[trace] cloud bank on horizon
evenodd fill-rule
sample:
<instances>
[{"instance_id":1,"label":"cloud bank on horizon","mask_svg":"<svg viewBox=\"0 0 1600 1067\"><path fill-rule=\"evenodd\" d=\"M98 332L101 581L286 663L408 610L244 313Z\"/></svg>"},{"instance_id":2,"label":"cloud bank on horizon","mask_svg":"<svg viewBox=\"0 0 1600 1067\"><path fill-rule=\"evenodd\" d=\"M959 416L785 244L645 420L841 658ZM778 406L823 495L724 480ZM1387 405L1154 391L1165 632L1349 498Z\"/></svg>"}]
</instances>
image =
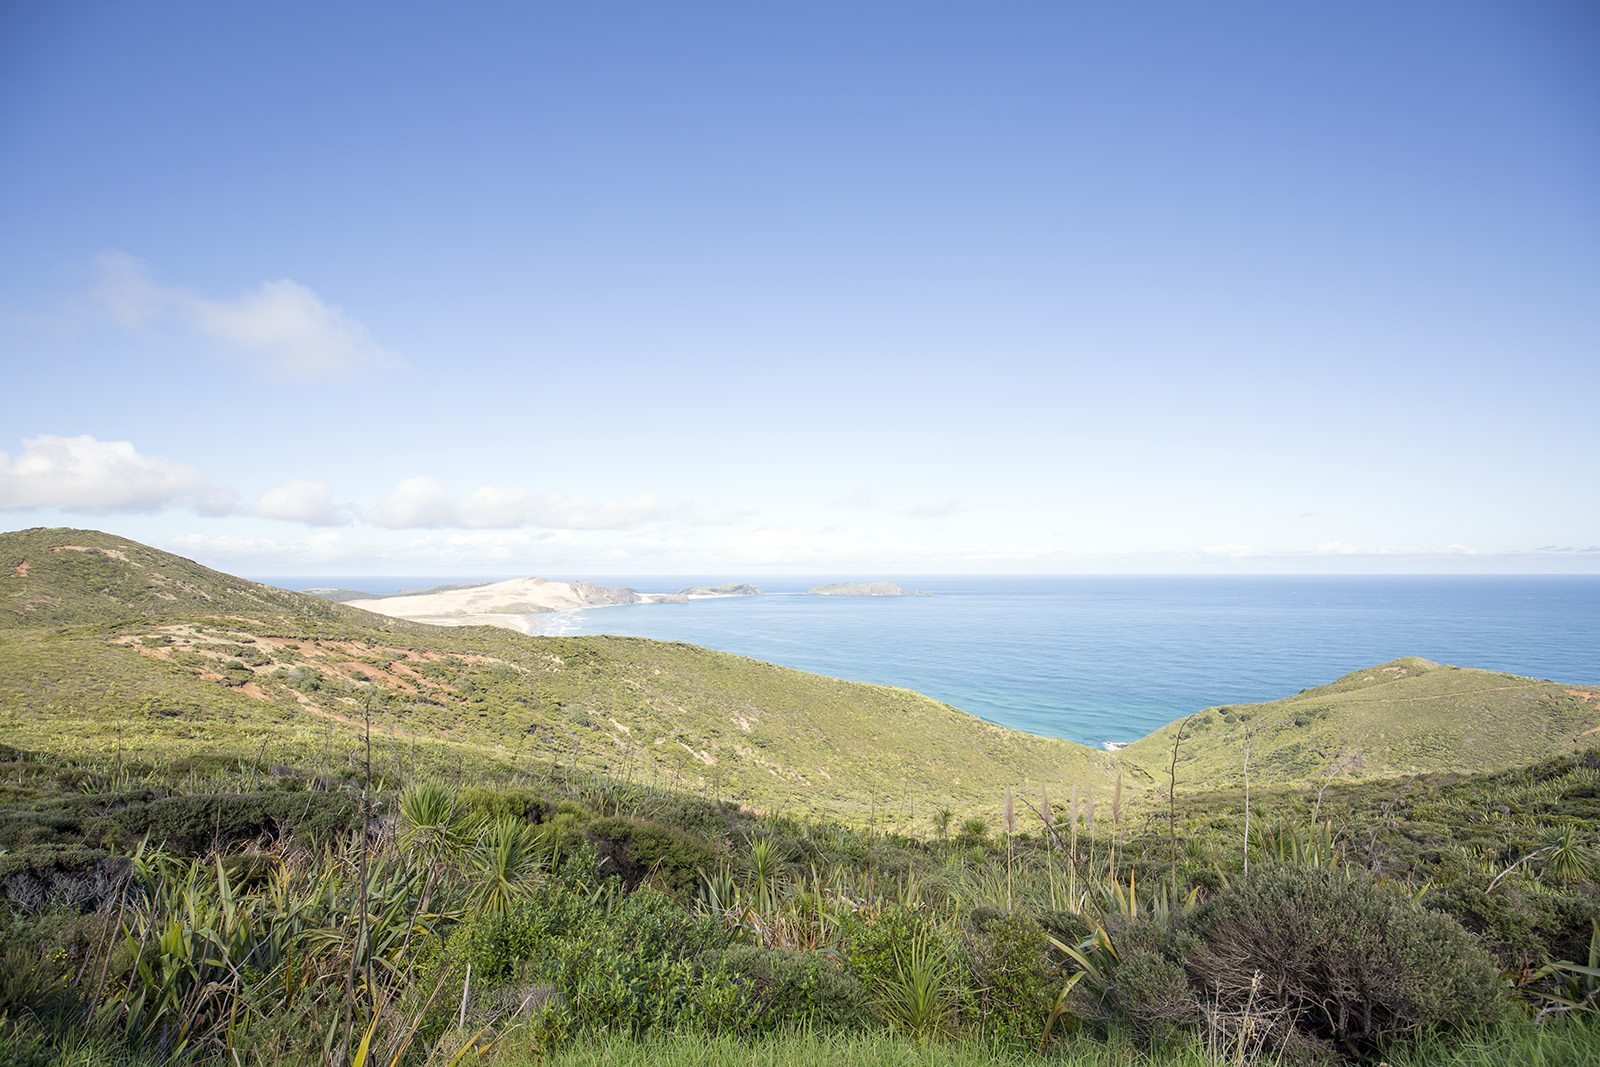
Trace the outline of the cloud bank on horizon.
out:
<instances>
[{"instance_id":1,"label":"cloud bank on horizon","mask_svg":"<svg viewBox=\"0 0 1600 1067\"><path fill-rule=\"evenodd\" d=\"M588 11L517 11L450 21L358 3L330 12L294 1L270 10L11 10L0 16L0 352L0 518L12 525L94 525L250 574L811 572L1600 572L1600 455L1592 409L1600 387L1600 78L1600 12L1579 4L1436 3L1323 11L1252 5L1140 12L1029 4L1004 17L977 9L636 12L623 24Z\"/></svg>"}]
</instances>

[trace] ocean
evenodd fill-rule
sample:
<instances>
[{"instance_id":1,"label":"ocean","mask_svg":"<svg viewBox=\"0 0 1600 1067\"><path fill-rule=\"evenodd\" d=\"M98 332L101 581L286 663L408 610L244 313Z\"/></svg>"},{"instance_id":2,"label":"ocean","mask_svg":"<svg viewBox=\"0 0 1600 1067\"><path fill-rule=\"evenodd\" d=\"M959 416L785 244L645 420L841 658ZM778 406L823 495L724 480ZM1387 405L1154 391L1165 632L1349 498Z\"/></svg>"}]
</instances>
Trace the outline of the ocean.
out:
<instances>
[{"instance_id":1,"label":"ocean","mask_svg":"<svg viewBox=\"0 0 1600 1067\"><path fill-rule=\"evenodd\" d=\"M825 597L800 595L829 577L743 577L767 595L588 609L535 616L540 632L554 635L617 634L691 643L829 676L908 687L998 724L1093 745L1125 743L1203 707L1277 699L1357 670L1407 656L1570 683L1600 684L1600 576L1261 576L935 576L889 576L889 580L936 595L898 598ZM331 586L386 592L470 579L444 577L260 579L288 588ZM605 576L589 580L656 593L727 580L727 576Z\"/></svg>"}]
</instances>

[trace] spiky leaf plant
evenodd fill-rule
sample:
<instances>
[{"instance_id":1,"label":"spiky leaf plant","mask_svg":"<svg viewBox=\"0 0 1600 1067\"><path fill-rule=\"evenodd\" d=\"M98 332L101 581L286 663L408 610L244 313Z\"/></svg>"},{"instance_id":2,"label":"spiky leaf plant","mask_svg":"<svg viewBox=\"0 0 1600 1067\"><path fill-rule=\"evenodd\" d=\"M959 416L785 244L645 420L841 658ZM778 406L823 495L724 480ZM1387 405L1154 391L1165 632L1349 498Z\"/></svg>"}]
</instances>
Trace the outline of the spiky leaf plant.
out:
<instances>
[{"instance_id":1,"label":"spiky leaf plant","mask_svg":"<svg viewBox=\"0 0 1600 1067\"><path fill-rule=\"evenodd\" d=\"M474 909L480 913L496 916L508 914L514 904L538 884L544 866L543 855L532 827L524 821L509 816L496 819L484 829L466 856L470 879L468 893Z\"/></svg>"}]
</instances>

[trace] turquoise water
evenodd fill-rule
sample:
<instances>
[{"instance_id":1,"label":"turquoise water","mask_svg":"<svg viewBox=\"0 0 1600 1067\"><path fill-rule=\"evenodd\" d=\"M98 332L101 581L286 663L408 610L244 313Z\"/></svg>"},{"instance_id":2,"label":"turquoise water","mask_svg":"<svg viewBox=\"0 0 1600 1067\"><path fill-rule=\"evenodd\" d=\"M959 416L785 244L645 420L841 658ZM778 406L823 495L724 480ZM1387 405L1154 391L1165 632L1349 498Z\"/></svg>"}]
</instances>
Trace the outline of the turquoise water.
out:
<instances>
[{"instance_id":1,"label":"turquoise water","mask_svg":"<svg viewBox=\"0 0 1600 1067\"><path fill-rule=\"evenodd\" d=\"M688 642L826 675L910 687L995 723L1091 744L1130 741L1195 710L1212 705L1276 699L1356 670L1405 656L1575 683L1600 684L1600 577L1271 577L889 576L901 585L935 592L932 597L856 598L802 596L799 591L838 577L739 577L770 595L590 609L536 617L543 633L609 633ZM656 593L731 576L622 576L590 579ZM350 585L376 592L419 587L450 579L400 579L385 589L378 579L324 579L299 585Z\"/></svg>"},{"instance_id":2,"label":"turquoise water","mask_svg":"<svg viewBox=\"0 0 1600 1067\"><path fill-rule=\"evenodd\" d=\"M822 674L910 687L998 724L1092 744L1130 741L1197 709L1218 704L1276 699L1403 655L1570 682L1600 683L1600 578L1302 578L1120 577L956 578L940 576L897 578L901 585L935 591L934 597L848 598L780 595L590 609L542 618L543 632L569 634L611 633L689 642ZM677 589L686 583L634 578L640 590ZM762 590L805 589L813 582L768 579Z\"/></svg>"}]
</instances>

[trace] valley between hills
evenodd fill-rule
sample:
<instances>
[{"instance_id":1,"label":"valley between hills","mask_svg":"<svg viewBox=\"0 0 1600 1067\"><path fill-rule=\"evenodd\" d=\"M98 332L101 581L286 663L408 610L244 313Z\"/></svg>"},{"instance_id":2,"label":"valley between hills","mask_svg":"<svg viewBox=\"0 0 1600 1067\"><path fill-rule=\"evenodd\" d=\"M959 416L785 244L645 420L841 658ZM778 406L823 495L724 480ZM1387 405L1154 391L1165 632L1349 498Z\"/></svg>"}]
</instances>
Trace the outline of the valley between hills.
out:
<instances>
[{"instance_id":1,"label":"valley between hills","mask_svg":"<svg viewBox=\"0 0 1600 1067\"><path fill-rule=\"evenodd\" d=\"M683 644L614 637L538 637L486 626L438 626L246 581L128 540L89 530L33 529L0 535L0 739L19 748L76 758L191 767L251 758L260 766L338 774L370 721L375 763L401 778L435 767L492 779L557 766L798 814L913 825L936 809L991 814L1007 787L1028 795L1127 791L1131 802L1166 794L1169 778L1180 792L1238 788L1248 749L1250 779L1259 786L1445 772L1488 773L1573 751L1600 741L1600 684L1538 680L1403 657L1267 703L1206 708L1114 753L996 726L909 690L823 677Z\"/></svg>"}]
</instances>

